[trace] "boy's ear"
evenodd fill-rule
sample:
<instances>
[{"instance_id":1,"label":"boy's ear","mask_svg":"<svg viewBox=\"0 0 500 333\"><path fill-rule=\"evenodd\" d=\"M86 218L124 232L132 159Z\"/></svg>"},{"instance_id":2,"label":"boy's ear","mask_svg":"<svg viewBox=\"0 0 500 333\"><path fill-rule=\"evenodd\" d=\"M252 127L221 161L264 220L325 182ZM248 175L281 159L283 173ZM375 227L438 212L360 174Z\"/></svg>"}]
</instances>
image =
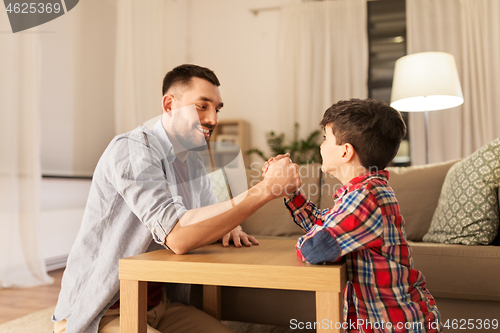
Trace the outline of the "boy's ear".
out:
<instances>
[{"instance_id":1,"label":"boy's ear","mask_svg":"<svg viewBox=\"0 0 500 333\"><path fill-rule=\"evenodd\" d=\"M343 146L344 149L343 150L341 159L343 163L347 163L351 161L354 157L356 153L353 146L349 143L345 143Z\"/></svg>"},{"instance_id":2,"label":"boy's ear","mask_svg":"<svg viewBox=\"0 0 500 333\"><path fill-rule=\"evenodd\" d=\"M171 111L173 102L174 100L174 96L171 94L165 94L162 99L162 108L164 112L168 112Z\"/></svg>"}]
</instances>

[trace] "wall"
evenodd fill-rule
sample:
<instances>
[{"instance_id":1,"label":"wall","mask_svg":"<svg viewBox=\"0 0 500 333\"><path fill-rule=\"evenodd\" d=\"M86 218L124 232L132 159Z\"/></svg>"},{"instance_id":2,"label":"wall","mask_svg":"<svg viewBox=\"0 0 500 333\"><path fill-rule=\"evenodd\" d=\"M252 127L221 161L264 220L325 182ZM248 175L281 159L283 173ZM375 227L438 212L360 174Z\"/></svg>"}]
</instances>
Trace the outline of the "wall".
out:
<instances>
[{"instance_id":1,"label":"wall","mask_svg":"<svg viewBox=\"0 0 500 333\"><path fill-rule=\"evenodd\" d=\"M48 175L81 176L91 176L100 155L114 135L114 46L116 5L114 0L88 0L81 2L72 10L59 18L41 26L40 45L42 53L41 93L41 141L42 173Z\"/></svg>"},{"instance_id":2,"label":"wall","mask_svg":"<svg viewBox=\"0 0 500 333\"><path fill-rule=\"evenodd\" d=\"M40 102L41 120L41 153L42 173L47 174L71 175L73 166L74 128L74 117L75 91L74 86L75 66L75 52L74 39L77 29L76 13L71 12L40 27L45 32L40 35L40 44L42 57L41 62L41 82Z\"/></svg>"},{"instance_id":3,"label":"wall","mask_svg":"<svg viewBox=\"0 0 500 333\"><path fill-rule=\"evenodd\" d=\"M190 0L189 28L188 61L214 70L221 82L220 90L225 105L220 114L220 119L229 119L240 118L249 122L251 130L251 147L258 147L268 153L265 133L272 131L282 131L279 116L279 82L278 78L279 58L279 10L262 11L256 16L249 9L277 7L297 1L293 0L248 0L242 1L220 0ZM259 157L253 156L253 161L261 161Z\"/></svg>"},{"instance_id":4,"label":"wall","mask_svg":"<svg viewBox=\"0 0 500 333\"><path fill-rule=\"evenodd\" d=\"M116 0L88 0L82 2L66 15L43 25L42 43L43 63L41 100L42 120L42 169L44 174L90 176L100 155L114 135L114 88ZM222 82L221 91L226 105L220 115L221 119L243 118L251 124L252 146L267 150L265 132L282 130L277 110L280 106L278 98L279 92L278 70L279 66L279 10L262 11L256 16L249 9L277 7L297 0L246 0L242 1L220 0L187 0L182 2L171 0L179 23L175 25L178 29L172 33L172 43L169 63L177 65L187 61L209 67L216 72Z\"/></svg>"}]
</instances>

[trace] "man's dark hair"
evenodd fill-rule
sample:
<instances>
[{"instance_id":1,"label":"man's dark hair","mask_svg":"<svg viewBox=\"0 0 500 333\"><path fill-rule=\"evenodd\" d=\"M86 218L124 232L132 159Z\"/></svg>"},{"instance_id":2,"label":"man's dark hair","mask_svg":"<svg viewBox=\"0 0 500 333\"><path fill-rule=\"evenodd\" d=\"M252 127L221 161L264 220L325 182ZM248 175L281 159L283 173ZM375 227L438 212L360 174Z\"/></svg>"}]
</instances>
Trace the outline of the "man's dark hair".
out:
<instances>
[{"instance_id":1,"label":"man's dark hair","mask_svg":"<svg viewBox=\"0 0 500 333\"><path fill-rule=\"evenodd\" d=\"M220 82L213 71L207 68L191 64L183 64L173 69L167 73L163 80L162 95L165 95L169 88L176 84L180 84L184 86L189 86L190 82L193 77L197 77L205 80L217 86L220 86Z\"/></svg>"},{"instance_id":2,"label":"man's dark hair","mask_svg":"<svg viewBox=\"0 0 500 333\"><path fill-rule=\"evenodd\" d=\"M401 141L406 134L406 125L400 113L396 110L384 102L372 99L353 99L339 101L326 110L320 124L323 129L331 123L337 146L347 143L352 145L359 157L361 164L367 169L376 168L380 170L384 169L395 157L399 148Z\"/></svg>"}]
</instances>

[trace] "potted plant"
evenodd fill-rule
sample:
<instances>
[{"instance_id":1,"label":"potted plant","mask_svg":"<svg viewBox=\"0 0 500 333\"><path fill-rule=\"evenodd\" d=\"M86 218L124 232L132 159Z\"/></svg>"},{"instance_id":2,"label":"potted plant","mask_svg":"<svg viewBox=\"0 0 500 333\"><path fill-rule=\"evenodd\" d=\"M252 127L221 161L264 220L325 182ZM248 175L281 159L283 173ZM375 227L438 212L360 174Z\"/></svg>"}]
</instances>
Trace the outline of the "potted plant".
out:
<instances>
[{"instance_id":1,"label":"potted plant","mask_svg":"<svg viewBox=\"0 0 500 333\"><path fill-rule=\"evenodd\" d=\"M284 132L278 135L273 131L266 134L267 139L267 143L274 157L275 155L281 154L290 153L290 157L294 163L299 164L321 163L320 149L320 145L317 141L321 134L321 130L316 130L309 134L309 136L304 140L298 138L299 127L299 123L294 123L294 131L292 140L287 145ZM269 160L259 148L252 148L245 153L250 154L255 153L257 154L266 161Z\"/></svg>"}]
</instances>

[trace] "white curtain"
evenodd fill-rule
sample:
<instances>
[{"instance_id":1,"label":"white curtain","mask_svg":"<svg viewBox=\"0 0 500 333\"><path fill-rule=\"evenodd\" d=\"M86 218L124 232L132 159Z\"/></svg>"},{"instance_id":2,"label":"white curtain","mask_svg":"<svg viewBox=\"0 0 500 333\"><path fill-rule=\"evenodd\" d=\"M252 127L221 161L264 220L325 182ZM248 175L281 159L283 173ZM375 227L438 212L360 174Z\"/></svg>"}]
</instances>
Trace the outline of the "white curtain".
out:
<instances>
[{"instance_id":1,"label":"white curtain","mask_svg":"<svg viewBox=\"0 0 500 333\"><path fill-rule=\"evenodd\" d=\"M429 112L429 144L430 162L438 162L467 156L483 145L500 136L500 16L500 1L496 0L406 0L408 54L427 51L441 51L451 53L455 57L464 96L464 105L448 110ZM425 164L424 118L422 113L410 113L410 138L413 164Z\"/></svg>"},{"instance_id":2,"label":"white curtain","mask_svg":"<svg viewBox=\"0 0 500 333\"><path fill-rule=\"evenodd\" d=\"M120 134L131 130L148 120L161 114L161 90L163 77L169 70L183 62L183 52L185 40L185 24L186 6L173 0L118 0L117 7L115 85L115 133Z\"/></svg>"},{"instance_id":3,"label":"white curtain","mask_svg":"<svg viewBox=\"0 0 500 333\"><path fill-rule=\"evenodd\" d=\"M0 169L0 288L15 287L25 287L51 283L53 279L48 276L40 252L37 239L39 208L39 193L41 176L40 167L39 95L39 63L40 59L38 39L35 28L28 33L4 33L0 34ZM0 10L0 31L11 31L6 12Z\"/></svg>"},{"instance_id":4,"label":"white curtain","mask_svg":"<svg viewBox=\"0 0 500 333\"><path fill-rule=\"evenodd\" d=\"M319 129L319 124L326 109L339 100L354 98L366 98L368 94L367 86L368 70L367 0L332 0L330 1L315 1L292 4L282 7L281 12L280 53L281 115L283 130L289 133L296 121L300 123L300 134L304 137L314 130Z\"/></svg>"}]
</instances>

